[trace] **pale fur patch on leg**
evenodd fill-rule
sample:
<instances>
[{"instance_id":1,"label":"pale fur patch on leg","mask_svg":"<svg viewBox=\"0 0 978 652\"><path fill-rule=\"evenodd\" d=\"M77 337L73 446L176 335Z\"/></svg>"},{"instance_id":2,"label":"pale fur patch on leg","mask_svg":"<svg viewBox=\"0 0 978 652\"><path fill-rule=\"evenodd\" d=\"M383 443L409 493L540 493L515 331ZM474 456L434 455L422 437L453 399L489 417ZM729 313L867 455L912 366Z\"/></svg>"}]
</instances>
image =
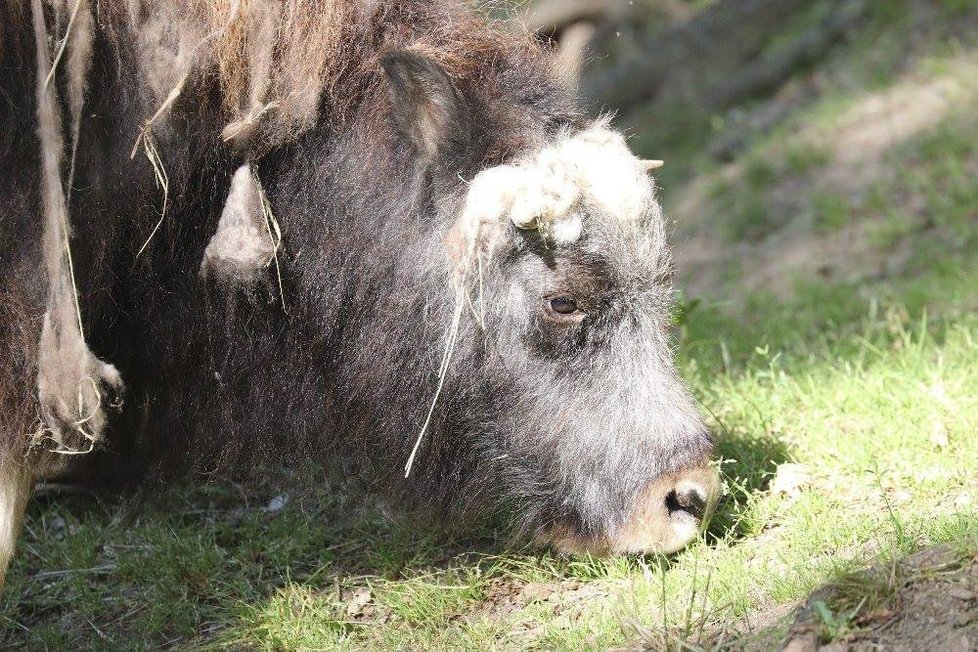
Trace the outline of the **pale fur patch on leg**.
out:
<instances>
[{"instance_id":1,"label":"pale fur patch on leg","mask_svg":"<svg viewBox=\"0 0 978 652\"><path fill-rule=\"evenodd\" d=\"M9 460L0 465L0 588L4 583L5 575L14 553L24 514L32 488L32 480L29 473L17 461Z\"/></svg>"},{"instance_id":2,"label":"pale fur patch on leg","mask_svg":"<svg viewBox=\"0 0 978 652\"><path fill-rule=\"evenodd\" d=\"M55 452L69 454L89 452L100 441L106 420L104 407L115 402L114 397L122 388L120 376L114 367L97 359L88 348L84 336L69 242L70 229L61 174L63 154L62 126L54 84L44 85L50 70L47 33L41 0L32 0L32 8L37 58L37 106L38 136L41 146L41 179L44 221L43 240L44 261L48 280L48 296L39 348L38 394L46 426L39 435L53 440ZM69 102L73 112L80 114L85 77L91 54L91 42L80 46L81 53L69 53L69 84L71 91ZM78 39L90 39L90 16L86 5L79 27Z\"/></svg>"}]
</instances>

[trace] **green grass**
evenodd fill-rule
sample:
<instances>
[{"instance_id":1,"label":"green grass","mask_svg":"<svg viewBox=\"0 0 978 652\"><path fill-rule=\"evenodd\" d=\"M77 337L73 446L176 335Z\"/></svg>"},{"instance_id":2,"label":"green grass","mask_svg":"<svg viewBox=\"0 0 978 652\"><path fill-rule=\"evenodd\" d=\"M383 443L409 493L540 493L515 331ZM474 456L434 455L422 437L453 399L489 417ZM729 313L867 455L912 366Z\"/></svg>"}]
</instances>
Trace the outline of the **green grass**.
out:
<instances>
[{"instance_id":1,"label":"green grass","mask_svg":"<svg viewBox=\"0 0 978 652\"><path fill-rule=\"evenodd\" d=\"M724 223L725 231L730 241L760 241L784 224L784 220L780 216L772 212L761 196L750 194L740 194L732 205Z\"/></svg>"},{"instance_id":2,"label":"green grass","mask_svg":"<svg viewBox=\"0 0 978 652\"><path fill-rule=\"evenodd\" d=\"M846 226L850 221L854 209L845 197L829 193L824 193L813 196L812 205L814 213L814 225L816 230L823 232L837 231Z\"/></svg>"},{"instance_id":3,"label":"green grass","mask_svg":"<svg viewBox=\"0 0 978 652\"><path fill-rule=\"evenodd\" d=\"M790 173L801 174L824 167L830 160L831 154L824 145L810 142L791 142L788 146L785 155L785 167Z\"/></svg>"}]
</instances>

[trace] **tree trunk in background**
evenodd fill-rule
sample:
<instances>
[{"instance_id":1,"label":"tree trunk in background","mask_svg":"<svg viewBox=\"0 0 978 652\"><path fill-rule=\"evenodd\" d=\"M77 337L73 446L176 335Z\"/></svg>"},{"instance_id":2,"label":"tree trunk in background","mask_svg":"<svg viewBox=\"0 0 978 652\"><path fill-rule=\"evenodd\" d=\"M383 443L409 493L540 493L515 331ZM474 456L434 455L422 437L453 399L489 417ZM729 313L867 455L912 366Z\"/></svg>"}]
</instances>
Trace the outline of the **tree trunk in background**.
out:
<instances>
[{"instance_id":1,"label":"tree trunk in background","mask_svg":"<svg viewBox=\"0 0 978 652\"><path fill-rule=\"evenodd\" d=\"M523 21L532 32L545 37L558 35L566 29L579 22L606 22L610 20L620 20L628 14L629 4L620 0L543 0L545 1L533 4Z\"/></svg>"},{"instance_id":2,"label":"tree trunk in background","mask_svg":"<svg viewBox=\"0 0 978 652\"><path fill-rule=\"evenodd\" d=\"M727 79L740 66L759 55L766 43L781 30L792 15L811 6L811 0L720 0L685 23L667 28L638 52L598 75L592 75L581 84L581 93L595 109L626 109L640 103L665 97L688 100L694 99L695 89L705 86L710 89L717 81Z\"/></svg>"},{"instance_id":3,"label":"tree trunk in background","mask_svg":"<svg viewBox=\"0 0 978 652\"><path fill-rule=\"evenodd\" d=\"M719 83L710 90L705 98L707 107L713 109L722 109L754 96L776 90L800 67L813 63L819 59L865 15L868 8L868 0L847 0L835 11L818 24L808 29L792 42L772 53L746 64L733 76Z\"/></svg>"}]
</instances>

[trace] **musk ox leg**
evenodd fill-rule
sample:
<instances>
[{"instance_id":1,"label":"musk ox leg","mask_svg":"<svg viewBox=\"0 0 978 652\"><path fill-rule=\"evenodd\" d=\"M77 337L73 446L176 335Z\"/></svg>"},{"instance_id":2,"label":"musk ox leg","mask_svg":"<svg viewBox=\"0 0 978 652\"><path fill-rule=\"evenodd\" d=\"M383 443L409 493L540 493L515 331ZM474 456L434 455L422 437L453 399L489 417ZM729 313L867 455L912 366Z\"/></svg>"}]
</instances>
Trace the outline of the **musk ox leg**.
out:
<instances>
[{"instance_id":1,"label":"musk ox leg","mask_svg":"<svg viewBox=\"0 0 978 652\"><path fill-rule=\"evenodd\" d=\"M0 464L0 587L3 586L7 569L13 554L28 500L32 491L33 481L32 475L20 459L8 459Z\"/></svg>"},{"instance_id":2,"label":"musk ox leg","mask_svg":"<svg viewBox=\"0 0 978 652\"><path fill-rule=\"evenodd\" d=\"M0 586L14 549L22 518L29 496L38 460L27 457L29 433L37 428L37 398L30 383L25 381L36 375L38 336L41 326L42 296L29 288L28 276L23 268L14 267L1 270L8 274L8 286L0 288L0 364Z\"/></svg>"}]
</instances>

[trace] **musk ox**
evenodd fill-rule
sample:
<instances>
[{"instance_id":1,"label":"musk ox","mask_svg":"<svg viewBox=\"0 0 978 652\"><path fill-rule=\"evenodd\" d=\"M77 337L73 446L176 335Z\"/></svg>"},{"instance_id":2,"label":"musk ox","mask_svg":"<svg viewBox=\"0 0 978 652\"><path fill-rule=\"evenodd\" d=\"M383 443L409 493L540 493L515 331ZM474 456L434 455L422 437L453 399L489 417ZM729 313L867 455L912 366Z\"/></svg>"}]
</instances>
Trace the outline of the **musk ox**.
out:
<instances>
[{"instance_id":1,"label":"musk ox","mask_svg":"<svg viewBox=\"0 0 978 652\"><path fill-rule=\"evenodd\" d=\"M506 30L451 0L9 0L0 7L0 569L7 565L31 488L38 479L64 477L90 482L122 482L177 472L238 474L262 461L351 459L362 478L395 496L445 515L506 513L519 534L568 550L608 553L676 550L692 539L717 490L711 439L674 367L670 330L672 262L648 164L635 157L607 121L584 116L533 38Z\"/></svg>"}]
</instances>

